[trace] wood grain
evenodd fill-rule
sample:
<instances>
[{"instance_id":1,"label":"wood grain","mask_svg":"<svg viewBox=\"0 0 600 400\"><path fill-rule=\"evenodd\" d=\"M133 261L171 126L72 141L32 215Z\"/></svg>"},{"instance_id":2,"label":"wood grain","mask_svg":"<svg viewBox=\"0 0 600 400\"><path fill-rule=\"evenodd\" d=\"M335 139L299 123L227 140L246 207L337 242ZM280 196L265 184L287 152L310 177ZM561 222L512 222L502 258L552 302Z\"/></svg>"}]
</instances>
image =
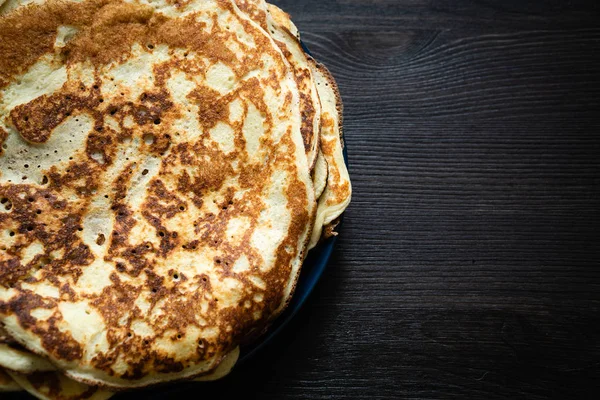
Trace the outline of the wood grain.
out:
<instances>
[{"instance_id":1,"label":"wood grain","mask_svg":"<svg viewBox=\"0 0 600 400\"><path fill-rule=\"evenodd\" d=\"M352 0L284 1L277 3L293 15L310 50L337 76L345 103L345 125L354 195L330 266L305 307L288 328L258 356L223 381L207 385L185 385L121 396L117 399L217 398L298 399L586 399L600 396L600 247L596 236L600 227L600 64L594 60L600 49L597 3L580 1Z\"/></svg>"}]
</instances>

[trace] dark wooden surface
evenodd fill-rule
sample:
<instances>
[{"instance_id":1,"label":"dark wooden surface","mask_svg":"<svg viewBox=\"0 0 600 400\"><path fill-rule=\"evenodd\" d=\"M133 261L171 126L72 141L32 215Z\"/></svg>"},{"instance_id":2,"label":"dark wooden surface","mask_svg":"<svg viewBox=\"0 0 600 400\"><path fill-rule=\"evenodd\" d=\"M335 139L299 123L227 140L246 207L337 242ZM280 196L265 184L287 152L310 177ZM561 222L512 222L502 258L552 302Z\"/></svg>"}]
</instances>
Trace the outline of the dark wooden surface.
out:
<instances>
[{"instance_id":1,"label":"dark wooden surface","mask_svg":"<svg viewBox=\"0 0 600 400\"><path fill-rule=\"evenodd\" d=\"M354 193L333 259L303 311L260 355L220 382L207 385L181 385L175 397L201 399L234 398L283 399L600 399L600 242L595 236L600 229L600 62L600 5L593 1L459 0L309 0L287 0L276 2L292 14L314 56L328 65L338 80L345 103L345 123ZM158 389L118 398L175 398Z\"/></svg>"}]
</instances>

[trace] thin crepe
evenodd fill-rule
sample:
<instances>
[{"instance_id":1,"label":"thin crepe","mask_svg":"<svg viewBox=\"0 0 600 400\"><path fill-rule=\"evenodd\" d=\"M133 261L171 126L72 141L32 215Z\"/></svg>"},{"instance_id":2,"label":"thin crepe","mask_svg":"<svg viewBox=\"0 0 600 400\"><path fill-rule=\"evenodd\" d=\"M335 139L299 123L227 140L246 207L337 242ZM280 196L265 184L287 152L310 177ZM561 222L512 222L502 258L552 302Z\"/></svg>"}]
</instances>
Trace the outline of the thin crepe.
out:
<instances>
[{"instance_id":1,"label":"thin crepe","mask_svg":"<svg viewBox=\"0 0 600 400\"><path fill-rule=\"evenodd\" d=\"M321 150L327 163L328 170L326 186L318 201L318 205L315 224L309 246L310 249L317 245L322 236L326 238L336 234L335 229L339 218L351 201L352 188L347 167L344 160L343 149L343 109L338 87L335 80L329 71L324 65L314 62L313 71L322 106L322 121L320 138L321 144Z\"/></svg>"},{"instance_id":2,"label":"thin crepe","mask_svg":"<svg viewBox=\"0 0 600 400\"><path fill-rule=\"evenodd\" d=\"M351 200L352 189L349 175L343 154L343 105L337 82L328 69L322 64L318 63L311 57L307 55L316 89L320 100L321 118L319 152L317 163L312 173L316 195L319 200L315 224L308 249L314 248L322 238L327 238L337 234L335 230L341 215L349 205ZM289 15L274 5L268 4L268 10L270 21L280 29L288 32L299 40L300 34Z\"/></svg>"},{"instance_id":3,"label":"thin crepe","mask_svg":"<svg viewBox=\"0 0 600 400\"><path fill-rule=\"evenodd\" d=\"M0 213L1 235L7 249L0 252L0 317L10 335L30 351L43 355L77 381L119 389L189 378L211 372L243 339L263 330L284 308L291 295L303 259L315 205L314 194L301 134L298 88L276 43L228 1L197 1L180 8L115 1L50 2L13 11L0 20L0 53L11 57L0 57L0 89L0 138L7 146L1 157L0 193L6 212ZM26 54L17 52L23 42L32 47ZM37 36L38 29L56 34ZM98 43L114 43L112 48L99 47Z\"/></svg>"}]
</instances>

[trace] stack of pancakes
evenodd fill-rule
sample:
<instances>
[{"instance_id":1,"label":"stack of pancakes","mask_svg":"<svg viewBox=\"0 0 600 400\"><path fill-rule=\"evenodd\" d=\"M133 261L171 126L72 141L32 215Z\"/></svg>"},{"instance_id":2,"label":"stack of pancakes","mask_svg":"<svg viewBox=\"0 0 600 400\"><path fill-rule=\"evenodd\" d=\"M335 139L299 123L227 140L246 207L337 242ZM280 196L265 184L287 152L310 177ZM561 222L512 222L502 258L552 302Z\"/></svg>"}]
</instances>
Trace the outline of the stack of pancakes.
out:
<instances>
[{"instance_id":1,"label":"stack of pancakes","mask_svg":"<svg viewBox=\"0 0 600 400\"><path fill-rule=\"evenodd\" d=\"M26 390L41 399L106 399L118 391L181 380L215 380L227 374L236 363L240 347L262 335L290 301L305 255L323 238L333 235L338 219L350 201L351 186L342 153L342 106L335 81L329 72L303 51L297 30L286 13L260 0L0 0L0 390Z\"/></svg>"}]
</instances>

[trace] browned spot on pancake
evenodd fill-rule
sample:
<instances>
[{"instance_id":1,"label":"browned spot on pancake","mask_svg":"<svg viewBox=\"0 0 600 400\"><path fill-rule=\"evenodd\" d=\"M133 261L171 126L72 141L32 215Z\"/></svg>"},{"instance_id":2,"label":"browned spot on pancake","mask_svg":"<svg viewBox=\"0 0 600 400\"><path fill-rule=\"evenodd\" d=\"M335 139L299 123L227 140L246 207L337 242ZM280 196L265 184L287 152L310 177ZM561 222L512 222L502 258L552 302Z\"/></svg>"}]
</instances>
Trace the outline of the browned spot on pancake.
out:
<instances>
[{"instance_id":1,"label":"browned spot on pancake","mask_svg":"<svg viewBox=\"0 0 600 400\"><path fill-rule=\"evenodd\" d=\"M29 268L20 264L20 257L13 255L7 254L3 257L6 258L0 262L0 278L4 284L4 285L9 287L13 286L15 282L19 281L22 277L27 276L29 272Z\"/></svg>"},{"instance_id":2,"label":"browned spot on pancake","mask_svg":"<svg viewBox=\"0 0 600 400\"><path fill-rule=\"evenodd\" d=\"M36 372L26 377L29 381L37 390L41 391L54 398L59 397L61 393L61 384L59 379L56 373L48 372Z\"/></svg>"},{"instance_id":3,"label":"browned spot on pancake","mask_svg":"<svg viewBox=\"0 0 600 400\"><path fill-rule=\"evenodd\" d=\"M168 190L162 181L154 179L149 183L148 194L148 200L143 208L145 208L154 215L164 218L169 219L182 212L181 207L185 207L185 203L173 192Z\"/></svg>"},{"instance_id":4,"label":"browned spot on pancake","mask_svg":"<svg viewBox=\"0 0 600 400\"><path fill-rule=\"evenodd\" d=\"M91 302L102 315L107 326L119 326L119 320L123 314L133 310L134 303L141 289L137 287L122 282L118 275L114 273L109 276L113 284L104 288L101 296Z\"/></svg>"},{"instance_id":5,"label":"browned spot on pancake","mask_svg":"<svg viewBox=\"0 0 600 400\"><path fill-rule=\"evenodd\" d=\"M11 226L16 244L0 253L0 280L6 284L15 285L19 279L29 276L40 268L42 275L57 273L64 275L72 275L73 279L77 279L81 274L81 267L89 264L93 260L90 251L80 240L78 236L81 217L75 210L67 206L66 202L58 199L51 190L41 189L29 185L7 186L0 185L0 198L5 198L11 201L12 208L10 213L0 213L0 226ZM35 241L39 242L43 245L44 251L25 266L19 262L21 251ZM65 252L61 259L51 259L50 252L61 249ZM47 214L54 214L55 218L49 221L43 217Z\"/></svg>"},{"instance_id":6,"label":"browned spot on pancake","mask_svg":"<svg viewBox=\"0 0 600 400\"><path fill-rule=\"evenodd\" d=\"M97 11L89 16L94 19L82 21L82 25L86 26L85 31L75 37L65 48L69 61L80 62L90 59L95 63L104 64L117 60L122 60L130 51L132 44L137 41L144 43L152 43L148 26L150 20L157 17L151 7L124 3L116 1L97 1ZM84 2L80 5L71 3L66 6L73 8L72 13L80 12L80 8L93 7L93 3ZM56 12L65 12L64 6L56 5ZM72 20L67 16L66 20Z\"/></svg>"},{"instance_id":7,"label":"browned spot on pancake","mask_svg":"<svg viewBox=\"0 0 600 400\"><path fill-rule=\"evenodd\" d=\"M196 206L201 206L203 196L213 191L217 191L223 186L224 180L233 175L233 169L230 162L232 158L225 155L214 145L210 145L206 146L199 141L192 146L185 144L181 144L174 148L164 163L173 164L179 161L184 166L194 167L180 173L177 179L178 184L177 188L182 193L188 193L192 195L192 200Z\"/></svg>"},{"instance_id":8,"label":"browned spot on pancake","mask_svg":"<svg viewBox=\"0 0 600 400\"><path fill-rule=\"evenodd\" d=\"M308 95L302 92L300 93L301 115L302 120L301 125L301 131L304 143L305 151L308 152L313 149L314 143L314 120L316 112L315 107L314 109L312 98Z\"/></svg>"},{"instance_id":9,"label":"browned spot on pancake","mask_svg":"<svg viewBox=\"0 0 600 400\"><path fill-rule=\"evenodd\" d=\"M101 246L105 243L106 239L106 238L104 234L99 234L97 239L96 242L97 245Z\"/></svg>"},{"instance_id":10,"label":"browned spot on pancake","mask_svg":"<svg viewBox=\"0 0 600 400\"><path fill-rule=\"evenodd\" d=\"M148 262L144 257L146 253L151 253L155 250L147 243L136 245L129 244L129 236L131 231L136 224L136 220L133 215L133 212L125 201L133 174L138 168L131 162L113 184L114 190L113 199L111 210L114 214L115 222L111 238L108 254L105 258L106 261L112 261L116 258L126 259L129 263L116 262L116 269L123 273L126 272L132 276L138 276L142 270L149 266Z\"/></svg>"},{"instance_id":11,"label":"browned spot on pancake","mask_svg":"<svg viewBox=\"0 0 600 400\"><path fill-rule=\"evenodd\" d=\"M181 8L186 6L192 1L190 0L166 0L167 3L170 4L174 5L177 8Z\"/></svg>"},{"instance_id":12,"label":"browned spot on pancake","mask_svg":"<svg viewBox=\"0 0 600 400\"><path fill-rule=\"evenodd\" d=\"M290 93L288 92L285 98L284 103L284 109L286 109L291 108L291 104L292 104L293 97L292 93Z\"/></svg>"},{"instance_id":13,"label":"browned spot on pancake","mask_svg":"<svg viewBox=\"0 0 600 400\"><path fill-rule=\"evenodd\" d=\"M348 181L343 181L343 182L335 186L333 190L334 196L327 200L327 204L331 205L338 204L347 199L349 191L350 191L350 185Z\"/></svg>"},{"instance_id":14,"label":"browned spot on pancake","mask_svg":"<svg viewBox=\"0 0 600 400\"><path fill-rule=\"evenodd\" d=\"M110 166L113 162L116 152L116 139L118 138L118 134L114 130L98 126L93 132L88 135L86 143L86 153L89 158L94 160L101 165Z\"/></svg>"},{"instance_id":15,"label":"browned spot on pancake","mask_svg":"<svg viewBox=\"0 0 600 400\"><path fill-rule=\"evenodd\" d=\"M335 164L335 151L336 145L334 141L322 139L321 142L321 149L323 154L327 156L328 163L331 164L331 168L329 168L330 179L329 180L330 183L339 183L341 176L338 169ZM326 125L327 120L323 121Z\"/></svg>"},{"instance_id":16,"label":"browned spot on pancake","mask_svg":"<svg viewBox=\"0 0 600 400\"><path fill-rule=\"evenodd\" d=\"M55 398L59 398L61 391L61 384L57 374L50 372L35 372L25 377L32 385L35 389Z\"/></svg>"},{"instance_id":17,"label":"browned spot on pancake","mask_svg":"<svg viewBox=\"0 0 600 400\"><path fill-rule=\"evenodd\" d=\"M243 87L243 94L245 98L249 99L252 103L257 109L266 119L265 124L268 128L267 133L270 133L270 131L273 127L273 120L271 115L267 113L268 109L262 96L261 82L258 79L254 78L246 81ZM277 79L272 77L271 80L275 80ZM283 106L286 108L287 104ZM290 99L291 102L291 96Z\"/></svg>"},{"instance_id":18,"label":"browned spot on pancake","mask_svg":"<svg viewBox=\"0 0 600 400\"><path fill-rule=\"evenodd\" d=\"M226 97L222 97L219 92L207 87L202 87L194 90L188 97L198 105L199 109L199 121L205 129L209 129L213 127L220 121L227 121L229 117L229 99Z\"/></svg>"},{"instance_id":19,"label":"browned spot on pancake","mask_svg":"<svg viewBox=\"0 0 600 400\"><path fill-rule=\"evenodd\" d=\"M161 121L161 117L163 117L163 113L167 111L173 107L173 103L170 100L170 96L166 90L163 90L159 92L150 93L146 92L142 93L139 100L141 104L134 109L133 114L134 119L139 125L152 124L158 125Z\"/></svg>"},{"instance_id":20,"label":"browned spot on pancake","mask_svg":"<svg viewBox=\"0 0 600 400\"><path fill-rule=\"evenodd\" d=\"M77 110L87 109L95 106L99 95L97 87L82 95L77 92L73 93L69 92L58 92L51 95L43 95L27 103L16 106L10 113L12 123L24 139L29 142L39 144L47 141L55 127L56 127L73 113ZM86 88L82 86L85 92Z\"/></svg>"},{"instance_id":21,"label":"browned spot on pancake","mask_svg":"<svg viewBox=\"0 0 600 400\"><path fill-rule=\"evenodd\" d=\"M98 171L100 168L96 163L72 161L65 170L60 170L54 166L49 170L47 174L49 178L49 189L54 190L57 192L62 191L66 188L70 188L83 197L88 197L94 190L98 188ZM106 148L101 151L107 151Z\"/></svg>"},{"instance_id":22,"label":"browned spot on pancake","mask_svg":"<svg viewBox=\"0 0 600 400\"><path fill-rule=\"evenodd\" d=\"M8 132L6 132L1 126L0 129L0 156L2 156L4 151L4 143L8 137Z\"/></svg>"},{"instance_id":23,"label":"browned spot on pancake","mask_svg":"<svg viewBox=\"0 0 600 400\"><path fill-rule=\"evenodd\" d=\"M0 89L9 83L12 76L23 72L32 65L44 54L52 50L55 37L56 28L58 24L54 18L39 19L39 13L37 10L25 9L18 14L12 14L0 19L0 54L4 55L0 59Z\"/></svg>"}]
</instances>

